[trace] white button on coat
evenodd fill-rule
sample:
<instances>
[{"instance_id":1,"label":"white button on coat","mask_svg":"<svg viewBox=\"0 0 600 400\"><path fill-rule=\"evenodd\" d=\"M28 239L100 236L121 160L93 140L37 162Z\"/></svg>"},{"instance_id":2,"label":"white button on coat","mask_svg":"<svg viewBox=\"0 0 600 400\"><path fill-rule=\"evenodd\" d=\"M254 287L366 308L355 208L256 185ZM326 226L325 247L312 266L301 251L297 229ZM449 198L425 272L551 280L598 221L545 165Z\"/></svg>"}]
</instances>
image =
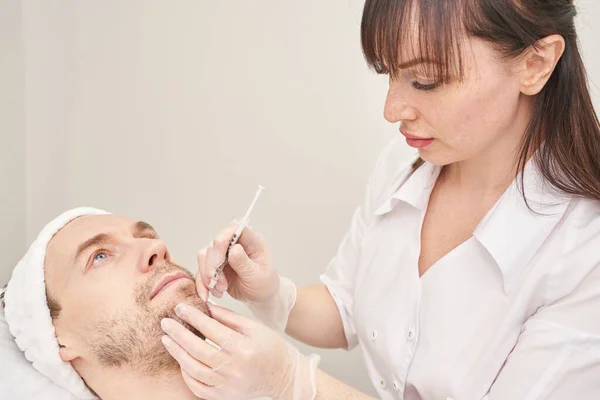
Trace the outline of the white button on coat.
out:
<instances>
[{"instance_id":1,"label":"white button on coat","mask_svg":"<svg viewBox=\"0 0 600 400\"><path fill-rule=\"evenodd\" d=\"M339 309L349 347L361 345L369 374L382 399L438 400L448 398L502 400L510 399L551 400L599 398L598 379L600 374L600 206L598 202L560 195L542 185L541 174L530 160L524 171L524 190L533 213L523 200L517 178L482 220L470 238L442 258L420 278L418 272L421 225L431 191L441 169L426 162L412 174L408 163L401 164L406 148L396 139L382 152L369 183L363 205L356 210L348 232L321 280L328 288ZM405 376L404 383L398 392L382 389L381 376ZM420 340L399 340L399 335L412 331Z\"/></svg>"}]
</instances>

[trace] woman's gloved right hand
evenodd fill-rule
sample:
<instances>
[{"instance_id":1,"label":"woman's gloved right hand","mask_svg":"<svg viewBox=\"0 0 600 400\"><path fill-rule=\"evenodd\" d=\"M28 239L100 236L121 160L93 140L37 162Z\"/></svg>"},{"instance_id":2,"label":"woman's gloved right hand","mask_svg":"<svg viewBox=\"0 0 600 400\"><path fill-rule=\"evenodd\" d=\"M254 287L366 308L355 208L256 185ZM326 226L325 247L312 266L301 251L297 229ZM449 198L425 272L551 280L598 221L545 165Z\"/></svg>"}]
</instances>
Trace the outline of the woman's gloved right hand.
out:
<instances>
[{"instance_id":1,"label":"woman's gloved right hand","mask_svg":"<svg viewBox=\"0 0 600 400\"><path fill-rule=\"evenodd\" d=\"M245 227L236 244L229 252L228 261L219 277L215 288L210 291L215 297L221 298L226 291L232 297L247 304L258 319L267 325L275 329L284 330L290 311L296 301L296 287L290 280L280 277L270 261L265 240L250 228ZM198 272L196 278L197 289L201 298L207 300L209 292L208 287L216 269L223 263L230 242L238 226L235 222L215 237L212 244L201 250L198 254Z\"/></svg>"}]
</instances>

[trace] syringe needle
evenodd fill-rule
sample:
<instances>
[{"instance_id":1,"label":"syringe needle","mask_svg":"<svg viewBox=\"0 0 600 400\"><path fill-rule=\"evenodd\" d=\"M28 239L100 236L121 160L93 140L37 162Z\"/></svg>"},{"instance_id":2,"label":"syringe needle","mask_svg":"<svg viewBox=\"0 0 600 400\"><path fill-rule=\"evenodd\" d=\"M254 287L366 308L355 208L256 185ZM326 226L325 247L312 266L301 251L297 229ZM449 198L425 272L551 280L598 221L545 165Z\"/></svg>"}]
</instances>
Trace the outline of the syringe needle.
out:
<instances>
[{"instance_id":1,"label":"syringe needle","mask_svg":"<svg viewBox=\"0 0 600 400\"><path fill-rule=\"evenodd\" d=\"M227 264L229 252L231 249L237 242L242 233L244 228L249 224L250 216L257 202L260 195L265 188L260 185L255 195L253 200L247 210L234 235L231 240L225 255L225 258L218 268L216 270L212 277L208 287L209 290L213 289L216 285L217 281L225 266Z\"/></svg>"}]
</instances>

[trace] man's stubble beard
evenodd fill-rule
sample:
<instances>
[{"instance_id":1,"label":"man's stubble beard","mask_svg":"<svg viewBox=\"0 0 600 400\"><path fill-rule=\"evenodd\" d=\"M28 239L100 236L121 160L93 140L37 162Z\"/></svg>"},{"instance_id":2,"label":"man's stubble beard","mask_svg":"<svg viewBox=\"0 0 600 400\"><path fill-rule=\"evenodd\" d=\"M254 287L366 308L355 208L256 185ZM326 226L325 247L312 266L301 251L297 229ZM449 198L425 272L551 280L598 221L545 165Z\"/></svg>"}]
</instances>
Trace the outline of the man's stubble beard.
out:
<instances>
[{"instance_id":1,"label":"man's stubble beard","mask_svg":"<svg viewBox=\"0 0 600 400\"><path fill-rule=\"evenodd\" d=\"M193 278L187 270L171 262L165 262L155 268L146 282L135 288L135 303L137 307L136 311L126 310L119 311L116 316L98 323L95 328L96 335L92 335L90 343L93 352L104 367L119 367L126 366L146 375L156 375L165 371L179 369L179 364L167 351L162 343L161 338L164 334L160 324L162 318L172 318L180 323L193 333L203 339L205 338L194 328L179 318L174 311L175 306L181 302L189 304L208 314L206 304L199 298L193 281L177 289L177 294L172 300L161 306L161 310L150 307L150 293L155 284L165 275L177 271L184 271Z\"/></svg>"}]
</instances>

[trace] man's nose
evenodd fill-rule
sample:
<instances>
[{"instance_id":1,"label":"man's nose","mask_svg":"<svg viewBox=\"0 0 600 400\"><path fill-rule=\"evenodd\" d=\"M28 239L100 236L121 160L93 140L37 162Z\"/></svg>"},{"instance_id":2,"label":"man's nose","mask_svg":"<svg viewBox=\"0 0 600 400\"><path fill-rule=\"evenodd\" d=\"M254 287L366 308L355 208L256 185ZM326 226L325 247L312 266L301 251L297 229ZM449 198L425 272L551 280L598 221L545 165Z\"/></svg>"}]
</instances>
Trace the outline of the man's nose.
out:
<instances>
[{"instance_id":1,"label":"man's nose","mask_svg":"<svg viewBox=\"0 0 600 400\"><path fill-rule=\"evenodd\" d=\"M151 241L151 243L147 245L146 254L142 263L141 264L142 272L146 273L150 271L158 265L165 261L170 261L171 257L166 245L163 241L156 239Z\"/></svg>"}]
</instances>

